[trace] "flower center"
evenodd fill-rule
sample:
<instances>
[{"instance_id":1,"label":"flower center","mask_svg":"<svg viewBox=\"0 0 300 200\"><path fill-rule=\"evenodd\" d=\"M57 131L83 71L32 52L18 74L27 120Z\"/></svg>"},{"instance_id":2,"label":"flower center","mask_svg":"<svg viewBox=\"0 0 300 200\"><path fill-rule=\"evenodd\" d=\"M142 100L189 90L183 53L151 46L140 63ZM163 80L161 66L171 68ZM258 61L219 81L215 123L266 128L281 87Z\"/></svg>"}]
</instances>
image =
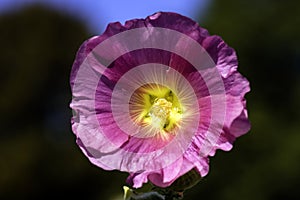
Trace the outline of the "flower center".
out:
<instances>
[{"instance_id":1,"label":"flower center","mask_svg":"<svg viewBox=\"0 0 300 200\"><path fill-rule=\"evenodd\" d=\"M136 90L131 99L130 103L130 107L131 115L136 122L142 126L150 126L153 131L162 133L166 132L170 133L170 132L174 133L174 129L179 126L182 116L182 109L178 99L176 95L168 88L164 86L156 84L149 84L143 86Z\"/></svg>"},{"instance_id":2,"label":"flower center","mask_svg":"<svg viewBox=\"0 0 300 200\"><path fill-rule=\"evenodd\" d=\"M158 128L160 129L161 127L165 128L167 126L169 119L170 113L172 109L172 103L168 101L164 98L158 98L160 99L156 99L150 110L149 115L151 118L151 123L153 127Z\"/></svg>"}]
</instances>

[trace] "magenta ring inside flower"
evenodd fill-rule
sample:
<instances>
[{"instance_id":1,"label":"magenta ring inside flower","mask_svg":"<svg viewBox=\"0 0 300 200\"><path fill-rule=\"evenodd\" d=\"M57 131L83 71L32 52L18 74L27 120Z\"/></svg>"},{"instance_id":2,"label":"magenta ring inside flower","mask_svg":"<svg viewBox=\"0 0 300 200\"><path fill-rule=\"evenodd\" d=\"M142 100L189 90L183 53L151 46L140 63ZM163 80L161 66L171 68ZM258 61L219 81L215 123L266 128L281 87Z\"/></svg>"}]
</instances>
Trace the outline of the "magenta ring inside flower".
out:
<instances>
[{"instance_id":1,"label":"magenta ring inside flower","mask_svg":"<svg viewBox=\"0 0 300 200\"><path fill-rule=\"evenodd\" d=\"M152 126L143 127L134 122L131 116L129 107L131 98L135 91L142 86L151 83L156 83L169 88L177 95L183 110L182 113L181 127L184 129L189 127L192 129L196 129L199 121L199 111L197 98L192 87L186 79L179 73L170 67L155 63L151 63L139 66L132 69L122 76L120 80L117 83L113 91L112 98L112 112L116 122L123 131L126 131L129 135L140 138L154 137L155 133L151 133Z\"/></svg>"},{"instance_id":2,"label":"magenta ring inside flower","mask_svg":"<svg viewBox=\"0 0 300 200\"><path fill-rule=\"evenodd\" d=\"M114 120L118 126L114 126L114 129L110 129L112 132L117 133L117 137L109 132L104 132L109 141L118 145L119 140L115 140L121 136L125 138L130 136L125 145L122 145L120 148L128 153L122 157L124 158L128 156L133 163L135 159L140 160L142 158L151 162L151 160L156 159L156 164L152 164L148 163L147 167L151 166L151 169L158 169L169 165L179 158L186 150L190 144L193 137L198 128L200 116L199 116L198 101L193 89L185 78L180 73L169 67L161 64L151 63L147 63L133 68L122 76L115 86L111 98L111 102L108 102L108 107L111 103L112 112ZM132 96L137 89L149 83L155 83L170 88L178 97L182 106L182 117L180 121L180 129L176 129L176 134L166 133L166 132L159 134L157 129L153 129L153 126L142 126L134 122L130 113L130 101ZM99 120L100 126L107 121L100 116ZM172 151L172 155L168 157L168 159L161 155ZM157 162L161 163L157 168Z\"/></svg>"},{"instance_id":3,"label":"magenta ring inside flower","mask_svg":"<svg viewBox=\"0 0 300 200\"><path fill-rule=\"evenodd\" d=\"M123 148L130 136L139 136L135 138L145 138L145 135L137 135L133 123L129 125L128 121L123 123L121 119L117 119L119 115L115 115L112 120L108 113L107 121L103 124L99 125L95 110L89 108L95 108L94 95L97 89L97 84L108 66L116 59L124 54L138 49L149 48L160 49L175 53L181 56L189 62L196 68L203 78L209 90L211 96L209 100L211 104L211 120L219 123L210 123L205 134L206 137L201 146L201 156L207 156L211 151L217 141L222 129L226 111L225 91L222 79L212 59L201 45L191 38L179 32L170 29L154 27L147 27L128 30L115 35L100 43L87 57L80 67L77 73L73 88L73 95L76 95L77 91L84 93L86 99L80 101L85 101L86 109L80 105L76 106L76 101L72 101L72 107L79 112L88 112L85 114L79 115L81 123L78 128L83 128L86 130L94 130L87 134L82 134L78 130L78 136L81 140L89 154L96 159L91 161L105 168L134 172L141 170L157 170L167 166L178 158L190 144L189 136L191 136L198 131L192 127L184 130L190 133L177 134L177 137L182 136L181 140L173 139L172 142L179 144L184 143L182 147L174 149L167 149L173 145L167 145L163 148L151 153L147 156L135 155L136 150L129 152L127 147L125 152ZM109 129L110 124L114 121L118 123L120 127L125 127L122 134L114 134L111 129L108 139L106 133ZM116 98L111 99L112 110L115 110L116 102L113 102ZM124 131L124 130L132 127L133 132ZM89 85L82 92L82 85ZM141 149L144 147L138 146L133 146L132 149L137 148ZM164 155L168 154L168 159L164 159ZM131 120L129 113L127 120ZM196 97L195 104L199 103ZM147 149L138 151L147 152ZM157 162L151 163L153 159ZM84 78L89 77L90 81ZM150 83L146 81L144 84Z\"/></svg>"}]
</instances>

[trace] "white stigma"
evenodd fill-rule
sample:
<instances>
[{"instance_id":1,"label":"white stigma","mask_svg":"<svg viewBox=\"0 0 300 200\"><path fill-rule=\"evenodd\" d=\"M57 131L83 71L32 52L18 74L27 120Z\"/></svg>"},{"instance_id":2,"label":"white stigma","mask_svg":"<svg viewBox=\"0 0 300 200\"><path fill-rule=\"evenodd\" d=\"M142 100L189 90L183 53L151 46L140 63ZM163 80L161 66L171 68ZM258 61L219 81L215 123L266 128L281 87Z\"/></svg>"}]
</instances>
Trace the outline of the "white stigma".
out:
<instances>
[{"instance_id":1,"label":"white stigma","mask_svg":"<svg viewBox=\"0 0 300 200\"><path fill-rule=\"evenodd\" d=\"M151 118L151 125L155 128L159 129L163 129L165 126L168 120L170 113L172 109L172 103L163 98L158 98L160 99L156 99L150 110L149 115Z\"/></svg>"}]
</instances>

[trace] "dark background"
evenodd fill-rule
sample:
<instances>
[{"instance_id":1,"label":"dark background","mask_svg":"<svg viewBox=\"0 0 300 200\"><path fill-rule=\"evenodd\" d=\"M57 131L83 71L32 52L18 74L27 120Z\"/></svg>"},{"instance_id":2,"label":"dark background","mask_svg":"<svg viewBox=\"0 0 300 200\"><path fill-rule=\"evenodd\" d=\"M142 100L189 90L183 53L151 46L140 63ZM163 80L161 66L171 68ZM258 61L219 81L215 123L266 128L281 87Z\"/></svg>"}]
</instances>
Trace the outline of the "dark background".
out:
<instances>
[{"instance_id":1,"label":"dark background","mask_svg":"<svg viewBox=\"0 0 300 200\"><path fill-rule=\"evenodd\" d=\"M90 164L75 144L75 138L70 128L71 111L68 106L71 99L69 83L69 75L75 54L81 43L92 35L83 22L77 19L42 6L31 6L17 11L0 14L0 131L0 199L48 199L79 198L91 200L104 199L119 200L127 173L104 171ZM300 65L300 1L258 0L247 1L233 0L215 0L208 8L206 17L201 19L201 25L209 30L211 34L218 34L231 46L235 48L239 57L239 71L251 81L251 92L247 95L248 107L252 128L250 132L236 141L233 150L229 152L218 151L215 157L211 158L210 173L196 186L185 193L186 199L237 200L292 200L299 199L300 173Z\"/></svg>"}]
</instances>

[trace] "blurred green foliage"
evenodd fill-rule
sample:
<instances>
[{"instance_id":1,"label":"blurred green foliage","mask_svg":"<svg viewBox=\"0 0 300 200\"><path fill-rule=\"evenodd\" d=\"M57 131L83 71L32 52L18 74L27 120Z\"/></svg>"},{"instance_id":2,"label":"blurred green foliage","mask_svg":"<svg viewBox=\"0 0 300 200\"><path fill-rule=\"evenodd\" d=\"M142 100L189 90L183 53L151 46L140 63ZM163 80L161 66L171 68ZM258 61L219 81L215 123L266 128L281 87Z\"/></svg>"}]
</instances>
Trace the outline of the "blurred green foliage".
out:
<instances>
[{"instance_id":1,"label":"blurred green foliage","mask_svg":"<svg viewBox=\"0 0 300 200\"><path fill-rule=\"evenodd\" d=\"M0 121L1 128L0 151L0 199L59 199L76 197L86 199L107 199L111 192L122 194L122 181L113 181L120 179L120 174L115 172L109 173L92 166L80 151L75 142L75 138L70 129L70 123L71 111L68 105L71 99L71 95L69 83L69 76L74 58L78 49L82 42L91 36L82 22L64 14L39 6L33 6L17 12L4 14L0 18L0 42L1 46L0 53L1 66L0 81L0 108L1 112ZM121 180L125 180L125 176L121 174Z\"/></svg>"},{"instance_id":2,"label":"blurred green foliage","mask_svg":"<svg viewBox=\"0 0 300 200\"><path fill-rule=\"evenodd\" d=\"M68 81L72 63L77 50L83 41L91 36L81 21L67 15L38 6L34 6L17 12L2 14L0 18L0 70L0 108L1 112L0 119L1 130L0 141L0 199L59 199L63 198L108 199L121 195L123 182L127 174L115 172L106 172L91 165L75 144L75 138L70 129L71 110L67 107L71 99L70 89ZM185 199L238 200L281 200L298 199L300 195L297 187L300 183L300 81L299 77L300 73L300 34L299 1L259 0L248 1L228 0L215 0L210 7L203 25L212 34L221 35L224 40L237 51L239 58L239 70L250 80L252 90L247 96L249 113L252 124L250 133L238 139L231 152L218 152L211 160L211 172L201 182L185 194Z\"/></svg>"}]
</instances>

